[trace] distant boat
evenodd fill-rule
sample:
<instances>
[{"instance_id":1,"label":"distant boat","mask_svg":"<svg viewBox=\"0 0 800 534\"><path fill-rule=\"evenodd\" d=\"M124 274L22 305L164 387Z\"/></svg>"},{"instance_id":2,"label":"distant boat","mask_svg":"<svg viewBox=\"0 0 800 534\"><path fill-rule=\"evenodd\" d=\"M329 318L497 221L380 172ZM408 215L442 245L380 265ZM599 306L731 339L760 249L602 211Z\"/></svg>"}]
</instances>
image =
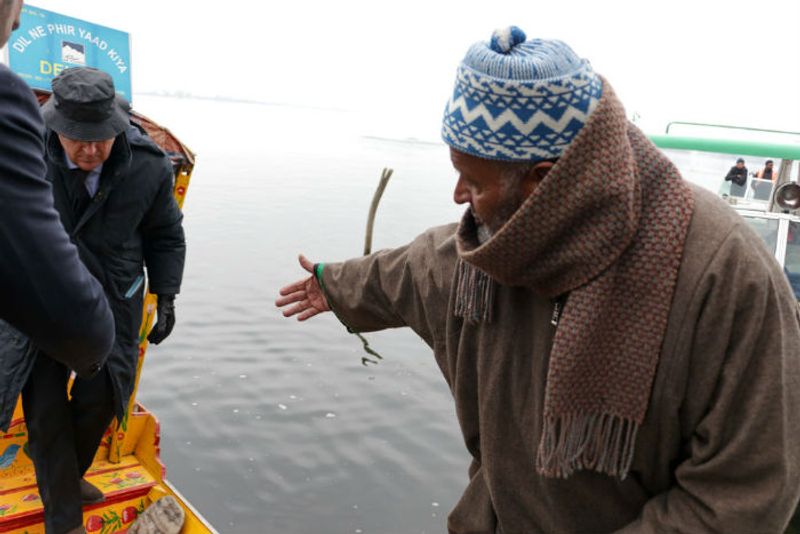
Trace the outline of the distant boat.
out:
<instances>
[{"instance_id":1,"label":"distant boat","mask_svg":"<svg viewBox=\"0 0 800 534\"><path fill-rule=\"evenodd\" d=\"M800 173L800 133L721 125L672 122L692 135L677 135L669 133L669 125L665 135L651 135L650 139L676 164L685 179L718 193L741 215L763 240L783 269L798 300L800 301L800 185L797 178ZM768 159L774 162L773 180L760 180L751 175L741 196L732 196L723 178L738 158L743 158L751 171L762 168ZM781 138L789 142L764 142L765 137L772 139Z\"/></svg>"}]
</instances>

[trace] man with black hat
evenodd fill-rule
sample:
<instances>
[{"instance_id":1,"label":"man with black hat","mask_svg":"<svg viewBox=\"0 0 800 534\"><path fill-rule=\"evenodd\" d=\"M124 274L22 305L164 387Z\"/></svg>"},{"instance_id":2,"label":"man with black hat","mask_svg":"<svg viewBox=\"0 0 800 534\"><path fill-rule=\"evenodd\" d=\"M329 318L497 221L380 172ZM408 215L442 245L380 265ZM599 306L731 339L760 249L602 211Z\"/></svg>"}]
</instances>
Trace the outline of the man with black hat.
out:
<instances>
[{"instance_id":1,"label":"man with black hat","mask_svg":"<svg viewBox=\"0 0 800 534\"><path fill-rule=\"evenodd\" d=\"M42 353L23 391L23 406L28 426L30 449L44 506L47 532L82 531L82 504L103 501L103 494L82 478L92 461L103 434L115 415L122 419L134 384L138 353L138 337L142 315L145 265L150 290L158 296L157 323L147 339L156 345L169 335L175 323L174 299L180 288L185 255L182 215L173 197L173 171L168 157L146 136L128 136L130 119L118 102L110 75L92 68L69 68L52 81L53 95L42 109L47 129L46 140L47 179L52 183L55 204L64 226L78 248L82 260L103 286L116 321L116 338L106 366L93 379L76 378L69 402L64 393L70 369Z\"/></svg>"},{"instance_id":2,"label":"man with black hat","mask_svg":"<svg viewBox=\"0 0 800 534\"><path fill-rule=\"evenodd\" d=\"M0 318L22 331L38 346L82 375L90 375L99 369L109 352L114 336L113 319L102 289L81 262L76 249L65 232L54 207L51 189L45 178L42 117L30 87L7 67L0 63ZM3 363L3 375L0 379L0 398L14 400L0 403L0 428L8 425L17 395L27 375L20 367L29 368L29 362L15 351L7 336L0 339L0 357ZM19 25L22 0L0 0L0 49L5 45L11 34Z\"/></svg>"}]
</instances>

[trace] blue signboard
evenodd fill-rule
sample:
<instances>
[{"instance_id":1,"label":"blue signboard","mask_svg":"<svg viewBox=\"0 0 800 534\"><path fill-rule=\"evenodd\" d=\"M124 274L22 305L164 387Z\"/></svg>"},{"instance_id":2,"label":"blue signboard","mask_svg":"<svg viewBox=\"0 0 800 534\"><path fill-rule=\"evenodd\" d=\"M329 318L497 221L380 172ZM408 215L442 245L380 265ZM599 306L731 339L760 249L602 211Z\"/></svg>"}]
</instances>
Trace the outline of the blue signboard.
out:
<instances>
[{"instance_id":1,"label":"blue signboard","mask_svg":"<svg viewBox=\"0 0 800 534\"><path fill-rule=\"evenodd\" d=\"M22 8L20 28L13 33L8 43L9 66L33 88L49 91L51 87L51 80L66 68L82 66L94 67L112 75L117 92L130 101L131 93L130 37L128 33L84 21L28 5Z\"/></svg>"}]
</instances>

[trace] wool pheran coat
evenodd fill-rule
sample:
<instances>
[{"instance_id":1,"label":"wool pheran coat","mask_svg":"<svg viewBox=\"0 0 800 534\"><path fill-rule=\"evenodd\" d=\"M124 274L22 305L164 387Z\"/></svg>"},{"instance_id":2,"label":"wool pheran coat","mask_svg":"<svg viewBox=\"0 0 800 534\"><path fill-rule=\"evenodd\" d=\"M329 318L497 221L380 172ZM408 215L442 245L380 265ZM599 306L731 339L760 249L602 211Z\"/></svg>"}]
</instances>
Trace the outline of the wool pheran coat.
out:
<instances>
[{"instance_id":1,"label":"wool pheran coat","mask_svg":"<svg viewBox=\"0 0 800 534\"><path fill-rule=\"evenodd\" d=\"M492 323L471 324L454 315L454 273L457 261L454 224L431 229L406 246L341 263L326 264L320 276L329 303L343 323L358 333L408 325L429 345L451 390L465 444L472 457L466 489L447 520L450 534L598 534L602 533L643 534L670 532L744 534L781 533L800 497L800 327L798 305L779 266L759 238L735 212L711 194L694 187L695 208L690 225L645 420L639 431L631 471L625 480L582 470L563 480L538 475L535 462L540 436L549 355L555 329L551 322L554 303L520 287L498 286Z\"/></svg>"}]
</instances>

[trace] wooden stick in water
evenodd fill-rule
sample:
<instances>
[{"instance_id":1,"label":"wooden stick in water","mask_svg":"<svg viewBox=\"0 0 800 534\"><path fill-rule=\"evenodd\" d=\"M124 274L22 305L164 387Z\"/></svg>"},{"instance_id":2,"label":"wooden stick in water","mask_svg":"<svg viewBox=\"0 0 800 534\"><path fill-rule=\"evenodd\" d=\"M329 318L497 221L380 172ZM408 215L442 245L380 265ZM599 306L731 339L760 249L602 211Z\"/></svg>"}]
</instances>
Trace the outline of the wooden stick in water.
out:
<instances>
[{"instance_id":1,"label":"wooden stick in water","mask_svg":"<svg viewBox=\"0 0 800 534\"><path fill-rule=\"evenodd\" d=\"M374 221L379 203L390 178L393 173L393 169L385 168L382 171L379 183L373 197L368 216L366 231L364 250L364 255L367 255L371 253L373 231Z\"/></svg>"}]
</instances>

